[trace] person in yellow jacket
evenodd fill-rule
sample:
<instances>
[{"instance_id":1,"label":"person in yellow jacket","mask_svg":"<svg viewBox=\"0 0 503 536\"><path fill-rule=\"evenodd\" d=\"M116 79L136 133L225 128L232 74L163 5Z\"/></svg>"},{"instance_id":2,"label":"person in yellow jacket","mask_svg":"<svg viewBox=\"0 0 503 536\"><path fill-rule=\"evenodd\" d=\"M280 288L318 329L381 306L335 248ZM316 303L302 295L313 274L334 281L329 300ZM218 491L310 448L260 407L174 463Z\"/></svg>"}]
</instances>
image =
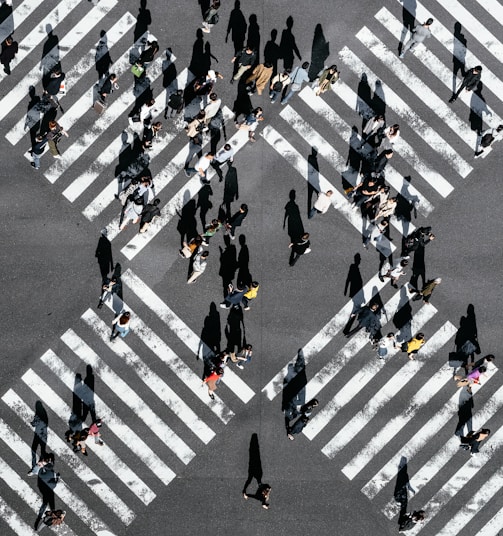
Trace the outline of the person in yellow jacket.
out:
<instances>
[{"instance_id":1,"label":"person in yellow jacket","mask_svg":"<svg viewBox=\"0 0 503 536\"><path fill-rule=\"evenodd\" d=\"M411 340L404 344L404 349L407 353L409 359L414 360L414 354L417 354L420 348L425 344L426 340L424 334L420 332L415 335Z\"/></svg>"},{"instance_id":2,"label":"person in yellow jacket","mask_svg":"<svg viewBox=\"0 0 503 536\"><path fill-rule=\"evenodd\" d=\"M243 299L242 302L244 306L244 310L250 310L249 303L251 300L256 298L258 293L259 288L259 284L257 281L253 281L247 292L243 295Z\"/></svg>"}]
</instances>

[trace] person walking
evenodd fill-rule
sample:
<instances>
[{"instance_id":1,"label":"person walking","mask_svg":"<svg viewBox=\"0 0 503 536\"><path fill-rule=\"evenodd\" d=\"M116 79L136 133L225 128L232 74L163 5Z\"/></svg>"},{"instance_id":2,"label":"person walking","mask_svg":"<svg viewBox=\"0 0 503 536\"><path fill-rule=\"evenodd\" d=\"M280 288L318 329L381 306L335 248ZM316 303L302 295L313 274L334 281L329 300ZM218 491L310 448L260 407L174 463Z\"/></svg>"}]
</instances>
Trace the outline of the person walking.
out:
<instances>
[{"instance_id":1,"label":"person walking","mask_svg":"<svg viewBox=\"0 0 503 536\"><path fill-rule=\"evenodd\" d=\"M278 96L281 95L286 87L291 84L290 71L289 69L285 69L282 73L277 73L272 79L269 88L270 92L269 93L270 99L272 104L276 102Z\"/></svg>"},{"instance_id":2,"label":"person walking","mask_svg":"<svg viewBox=\"0 0 503 536\"><path fill-rule=\"evenodd\" d=\"M316 96L319 96L329 90L339 79L340 73L337 69L337 65L331 65L330 67L323 69L317 78L313 83L312 88L315 92Z\"/></svg>"},{"instance_id":3,"label":"person walking","mask_svg":"<svg viewBox=\"0 0 503 536\"><path fill-rule=\"evenodd\" d=\"M190 177L194 174L199 174L201 182L205 183L209 183L209 179L207 177L207 172L210 165L214 158L214 153L209 152L200 158L194 167L187 167L185 170L185 176Z\"/></svg>"},{"instance_id":4,"label":"person walking","mask_svg":"<svg viewBox=\"0 0 503 536\"><path fill-rule=\"evenodd\" d=\"M418 524L423 524L426 516L425 510L420 510L418 511L414 511L411 513L405 513L400 520L399 525L399 532L404 532L412 529Z\"/></svg>"},{"instance_id":5,"label":"person walking","mask_svg":"<svg viewBox=\"0 0 503 536\"><path fill-rule=\"evenodd\" d=\"M164 114L165 119L174 117L182 112L184 108L183 90L179 89L170 94L167 103Z\"/></svg>"},{"instance_id":6,"label":"person walking","mask_svg":"<svg viewBox=\"0 0 503 536\"><path fill-rule=\"evenodd\" d=\"M464 88L467 93L476 89L481 79L482 66L478 65L468 71L465 75L457 91L453 93L449 100L449 104L455 102Z\"/></svg>"},{"instance_id":7,"label":"person walking","mask_svg":"<svg viewBox=\"0 0 503 536\"><path fill-rule=\"evenodd\" d=\"M101 431L102 425L103 423L101 418L97 418L88 429L88 436L94 438L96 444L100 446L104 446L104 442L101 437Z\"/></svg>"},{"instance_id":8,"label":"person walking","mask_svg":"<svg viewBox=\"0 0 503 536\"><path fill-rule=\"evenodd\" d=\"M309 421L309 417L305 415L301 415L295 422L292 426L289 425L287 429L287 436L290 440L294 441L294 435L297 434L301 433Z\"/></svg>"},{"instance_id":9,"label":"person walking","mask_svg":"<svg viewBox=\"0 0 503 536\"><path fill-rule=\"evenodd\" d=\"M421 347L425 344L426 340L424 335L422 332L418 332L412 339L407 342L403 343L402 347L402 351L408 352L407 353L409 360L414 360L416 355Z\"/></svg>"},{"instance_id":10,"label":"person walking","mask_svg":"<svg viewBox=\"0 0 503 536\"><path fill-rule=\"evenodd\" d=\"M264 484L260 483L256 494L252 495L248 494L244 491L243 494L243 498L246 500L250 498L254 498L258 500L262 503L262 507L265 509L269 509L270 505L269 500L270 502L270 498L271 486L268 484Z\"/></svg>"},{"instance_id":11,"label":"person walking","mask_svg":"<svg viewBox=\"0 0 503 536\"><path fill-rule=\"evenodd\" d=\"M115 73L110 73L105 79L102 84L99 92L100 96L102 102L105 103L107 96L119 88L117 81L119 79Z\"/></svg>"},{"instance_id":12,"label":"person walking","mask_svg":"<svg viewBox=\"0 0 503 536\"><path fill-rule=\"evenodd\" d=\"M84 429L76 431L71 437L73 449L74 452L81 452L84 456L88 456L86 445L86 441L88 437L89 433L89 428L84 428Z\"/></svg>"},{"instance_id":13,"label":"person walking","mask_svg":"<svg viewBox=\"0 0 503 536\"><path fill-rule=\"evenodd\" d=\"M37 171L40 167L40 159L45 150L45 147L48 142L47 137L39 134L35 138L35 140L32 146L31 153L33 160L30 164Z\"/></svg>"},{"instance_id":14,"label":"person walking","mask_svg":"<svg viewBox=\"0 0 503 536\"><path fill-rule=\"evenodd\" d=\"M103 305L107 300L112 298L114 294L120 294L121 292L122 285L119 277L114 275L111 279L106 278L102 285L102 291L97 308L100 309L104 306Z\"/></svg>"},{"instance_id":15,"label":"person walking","mask_svg":"<svg viewBox=\"0 0 503 536\"><path fill-rule=\"evenodd\" d=\"M48 95L54 104L55 107L59 106L59 101L57 97L58 93L60 92L61 86L65 78L65 73L61 72L60 67L55 67L51 72L48 78L43 81L44 94Z\"/></svg>"},{"instance_id":16,"label":"person walking","mask_svg":"<svg viewBox=\"0 0 503 536\"><path fill-rule=\"evenodd\" d=\"M230 166L233 162L235 151L229 143L226 143L216 154L214 159L212 160L211 165L215 170L219 178L220 183L223 179L223 173L220 167L226 163Z\"/></svg>"},{"instance_id":17,"label":"person walking","mask_svg":"<svg viewBox=\"0 0 503 536\"><path fill-rule=\"evenodd\" d=\"M415 295L412 299L414 301L418 301L422 299L425 304L429 304L432 294L436 287L442 282L442 278L435 278L425 283L421 290L414 289Z\"/></svg>"},{"instance_id":18,"label":"person walking","mask_svg":"<svg viewBox=\"0 0 503 536\"><path fill-rule=\"evenodd\" d=\"M111 342L115 338L120 335L123 339L129 333L130 329L130 312L126 311L116 316L112 322L112 333L110 337Z\"/></svg>"},{"instance_id":19,"label":"person walking","mask_svg":"<svg viewBox=\"0 0 503 536\"><path fill-rule=\"evenodd\" d=\"M204 233L201 236L203 240L202 243L203 246L208 246L210 238L214 236L218 231L224 227L224 224L218 219L213 219L210 223L206 225Z\"/></svg>"},{"instance_id":20,"label":"person walking","mask_svg":"<svg viewBox=\"0 0 503 536\"><path fill-rule=\"evenodd\" d=\"M237 212L227 220L226 224L226 234L229 234L231 240L235 240L235 233L237 227L241 226L248 213L248 208L247 204L242 204L238 212Z\"/></svg>"},{"instance_id":21,"label":"person walking","mask_svg":"<svg viewBox=\"0 0 503 536\"><path fill-rule=\"evenodd\" d=\"M240 79L245 72L251 68L254 64L257 58L256 52L249 45L235 55L231 60L232 63L237 64L237 69L234 75L230 81L231 84Z\"/></svg>"},{"instance_id":22,"label":"person walking","mask_svg":"<svg viewBox=\"0 0 503 536\"><path fill-rule=\"evenodd\" d=\"M148 229L152 222L154 218L161 216L161 210L159 209L160 199L156 198L151 203L147 203L144 207L141 213L140 218L140 224L139 233L145 233Z\"/></svg>"},{"instance_id":23,"label":"person walking","mask_svg":"<svg viewBox=\"0 0 503 536\"><path fill-rule=\"evenodd\" d=\"M49 121L49 131L46 136L49 149L52 156L56 159L60 159L61 155L58 147L58 143L62 136L68 137L68 134L59 123L53 120Z\"/></svg>"},{"instance_id":24,"label":"person walking","mask_svg":"<svg viewBox=\"0 0 503 536\"><path fill-rule=\"evenodd\" d=\"M7 75L11 74L10 64L14 59L18 51L18 43L13 40L12 36L8 36L2 44L2 47L0 55L0 63L3 65L4 71Z\"/></svg>"},{"instance_id":25,"label":"person walking","mask_svg":"<svg viewBox=\"0 0 503 536\"><path fill-rule=\"evenodd\" d=\"M379 312L379 307L377 303L372 303L362 307L350 315L350 318L357 318L358 323L356 327L344 334L348 338L363 328L369 335L370 341L375 344L380 338L381 322Z\"/></svg>"},{"instance_id":26,"label":"person walking","mask_svg":"<svg viewBox=\"0 0 503 536\"><path fill-rule=\"evenodd\" d=\"M204 19L202 23L202 30L206 33L210 33L213 26L219 22L219 16L218 11L220 7L220 0L213 0L209 8L204 15Z\"/></svg>"},{"instance_id":27,"label":"person walking","mask_svg":"<svg viewBox=\"0 0 503 536\"><path fill-rule=\"evenodd\" d=\"M152 149L153 144L153 140L157 138L159 133L162 129L162 123L159 121L150 124L150 122L144 125L143 135L142 136L142 149L145 151Z\"/></svg>"},{"instance_id":28,"label":"person walking","mask_svg":"<svg viewBox=\"0 0 503 536\"><path fill-rule=\"evenodd\" d=\"M394 288L398 288L397 284L396 284L399 278L406 273L406 268L409 264L408 257L402 257L395 266L391 268L384 274L379 278L384 281L384 277L389 277L391 280L391 284Z\"/></svg>"},{"instance_id":29,"label":"person walking","mask_svg":"<svg viewBox=\"0 0 503 536\"><path fill-rule=\"evenodd\" d=\"M246 344L241 350L236 353L231 352L230 357L231 359L236 365L239 369L244 369L244 366L250 363L252 358L253 352L251 344Z\"/></svg>"},{"instance_id":30,"label":"person walking","mask_svg":"<svg viewBox=\"0 0 503 536\"><path fill-rule=\"evenodd\" d=\"M243 295L243 303L244 309L245 311L250 310L250 306L249 305L251 300L255 299L257 296L259 288L259 284L257 281L253 281L247 292Z\"/></svg>"},{"instance_id":31,"label":"person walking","mask_svg":"<svg viewBox=\"0 0 503 536\"><path fill-rule=\"evenodd\" d=\"M461 443L460 448L463 448L465 450L470 451L471 457L475 454L479 453L480 446L482 442L488 438L491 433L490 429L486 429L482 428L477 432L470 432L465 436L460 437Z\"/></svg>"},{"instance_id":32,"label":"person walking","mask_svg":"<svg viewBox=\"0 0 503 536\"><path fill-rule=\"evenodd\" d=\"M204 272L207 266L207 258L209 255L209 251L203 251L198 253L194 256L192 267L192 271L187 281L187 284L191 284L195 282Z\"/></svg>"},{"instance_id":33,"label":"person walking","mask_svg":"<svg viewBox=\"0 0 503 536\"><path fill-rule=\"evenodd\" d=\"M287 103L293 96L297 92L302 88L302 84L309 81L309 76L307 71L309 67L309 62L305 62L300 66L296 67L292 72L290 76L291 82L288 93L282 98L281 103L283 105Z\"/></svg>"},{"instance_id":34,"label":"person walking","mask_svg":"<svg viewBox=\"0 0 503 536\"><path fill-rule=\"evenodd\" d=\"M333 190L329 190L326 192L319 192L318 196L316 201L311 209L308 214L308 218L311 219L317 214L325 214L328 210L332 203L330 198L333 194Z\"/></svg>"},{"instance_id":35,"label":"person walking","mask_svg":"<svg viewBox=\"0 0 503 536\"><path fill-rule=\"evenodd\" d=\"M384 116L379 114L375 116L368 120L363 129L361 142L360 149L362 149L367 141L372 147L376 147L379 145L381 136L380 134L384 131L385 125L385 120Z\"/></svg>"},{"instance_id":36,"label":"person walking","mask_svg":"<svg viewBox=\"0 0 503 536\"><path fill-rule=\"evenodd\" d=\"M264 120L262 107L257 107L250 113L246 117L244 122L236 121L236 128L243 130L247 130L249 134L249 141L256 142L254 134L259 122Z\"/></svg>"},{"instance_id":37,"label":"person walking","mask_svg":"<svg viewBox=\"0 0 503 536\"><path fill-rule=\"evenodd\" d=\"M295 242L291 242L288 247L291 248L291 252L289 262L289 266L293 267L301 256L310 252L311 252L310 243L310 237L309 233L305 233Z\"/></svg>"},{"instance_id":38,"label":"person walking","mask_svg":"<svg viewBox=\"0 0 503 536\"><path fill-rule=\"evenodd\" d=\"M53 453L47 453L40 457L40 458L36 464L28 471L27 476L34 476L45 473L49 471L54 471L55 458Z\"/></svg>"},{"instance_id":39,"label":"person walking","mask_svg":"<svg viewBox=\"0 0 503 536\"><path fill-rule=\"evenodd\" d=\"M142 52L139 59L139 63L145 67L154 60L155 56L159 51L159 46L158 41L154 40L150 42L147 41L147 46Z\"/></svg>"},{"instance_id":40,"label":"person walking","mask_svg":"<svg viewBox=\"0 0 503 536\"><path fill-rule=\"evenodd\" d=\"M389 332L387 336L380 339L377 346L377 354L379 359L384 360L396 349L398 348L395 336L393 332Z\"/></svg>"},{"instance_id":41,"label":"person walking","mask_svg":"<svg viewBox=\"0 0 503 536\"><path fill-rule=\"evenodd\" d=\"M458 422L456 426L455 435L459 437L464 436L464 428L467 427L467 434L473 433L472 424L472 412L474 407L472 390L470 386L466 386L461 390L458 411Z\"/></svg>"},{"instance_id":42,"label":"person walking","mask_svg":"<svg viewBox=\"0 0 503 536\"><path fill-rule=\"evenodd\" d=\"M434 21L432 18L428 18L426 22L421 25L418 25L414 27L412 35L408 42L404 46L399 56L401 58L403 58L408 50L412 50L419 43L423 43L427 38L431 37L431 32L430 27Z\"/></svg>"},{"instance_id":43,"label":"person walking","mask_svg":"<svg viewBox=\"0 0 503 536\"><path fill-rule=\"evenodd\" d=\"M237 308L240 306L244 295L247 291L247 287L241 283L237 283L235 288L232 284L229 284L228 289L228 293L223 302L219 303L221 308L228 309L232 307Z\"/></svg>"},{"instance_id":44,"label":"person walking","mask_svg":"<svg viewBox=\"0 0 503 536\"><path fill-rule=\"evenodd\" d=\"M253 82L258 95L261 96L265 88L268 84L273 72L273 67L271 63L265 63L257 65L254 69L252 73L246 80L246 84L253 84Z\"/></svg>"},{"instance_id":45,"label":"person walking","mask_svg":"<svg viewBox=\"0 0 503 536\"><path fill-rule=\"evenodd\" d=\"M207 128L211 120L217 113L221 109L222 99L218 98L216 93L212 92L209 96L209 102L204 108L205 115L204 120L205 129Z\"/></svg>"},{"instance_id":46,"label":"person walking","mask_svg":"<svg viewBox=\"0 0 503 536\"><path fill-rule=\"evenodd\" d=\"M223 375L223 369L220 367L216 367L208 376L203 379L203 385L205 384L207 385L209 397L213 400L215 400L214 392L217 388L217 384L220 379Z\"/></svg>"}]
</instances>

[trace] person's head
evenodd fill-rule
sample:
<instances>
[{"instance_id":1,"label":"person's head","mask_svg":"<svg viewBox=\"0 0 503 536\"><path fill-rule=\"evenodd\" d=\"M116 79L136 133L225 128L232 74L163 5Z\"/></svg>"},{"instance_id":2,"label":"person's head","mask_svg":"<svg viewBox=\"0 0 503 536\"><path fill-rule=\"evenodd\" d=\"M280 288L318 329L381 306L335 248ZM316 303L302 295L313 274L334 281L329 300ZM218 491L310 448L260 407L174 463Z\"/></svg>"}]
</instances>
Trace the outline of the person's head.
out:
<instances>
[{"instance_id":1,"label":"person's head","mask_svg":"<svg viewBox=\"0 0 503 536\"><path fill-rule=\"evenodd\" d=\"M253 289L254 288L258 288L259 286L259 282L257 281L253 281L251 285Z\"/></svg>"},{"instance_id":2,"label":"person's head","mask_svg":"<svg viewBox=\"0 0 503 536\"><path fill-rule=\"evenodd\" d=\"M302 69L306 70L308 69L310 64L308 63L310 62L306 62L302 63Z\"/></svg>"},{"instance_id":3,"label":"person's head","mask_svg":"<svg viewBox=\"0 0 503 536\"><path fill-rule=\"evenodd\" d=\"M370 304L370 308L372 311L376 311L378 308L378 304L374 302Z\"/></svg>"},{"instance_id":4,"label":"person's head","mask_svg":"<svg viewBox=\"0 0 503 536\"><path fill-rule=\"evenodd\" d=\"M201 255L201 257L205 259L206 258L209 256L209 252L208 251L204 251Z\"/></svg>"},{"instance_id":5,"label":"person's head","mask_svg":"<svg viewBox=\"0 0 503 536\"><path fill-rule=\"evenodd\" d=\"M335 73L337 70L337 66L334 64L329 67L329 71L332 73Z\"/></svg>"},{"instance_id":6,"label":"person's head","mask_svg":"<svg viewBox=\"0 0 503 536\"><path fill-rule=\"evenodd\" d=\"M387 334L387 338L394 338L394 332L391 332Z\"/></svg>"},{"instance_id":7,"label":"person's head","mask_svg":"<svg viewBox=\"0 0 503 536\"><path fill-rule=\"evenodd\" d=\"M503 124L499 125L498 126L496 129L496 130L498 133L502 131L503 129Z\"/></svg>"},{"instance_id":8,"label":"person's head","mask_svg":"<svg viewBox=\"0 0 503 536\"><path fill-rule=\"evenodd\" d=\"M495 358L496 357L492 354L489 354L484 357L484 360L487 362L493 362Z\"/></svg>"},{"instance_id":9,"label":"person's head","mask_svg":"<svg viewBox=\"0 0 503 536\"><path fill-rule=\"evenodd\" d=\"M116 74L114 73L110 74L109 77L110 81L115 82L118 78Z\"/></svg>"},{"instance_id":10,"label":"person's head","mask_svg":"<svg viewBox=\"0 0 503 536\"><path fill-rule=\"evenodd\" d=\"M223 374L223 369L221 367L217 367L215 370L215 373L220 376Z\"/></svg>"},{"instance_id":11,"label":"person's head","mask_svg":"<svg viewBox=\"0 0 503 536\"><path fill-rule=\"evenodd\" d=\"M481 434L490 435L491 432L490 429L481 429L480 432Z\"/></svg>"},{"instance_id":12,"label":"person's head","mask_svg":"<svg viewBox=\"0 0 503 536\"><path fill-rule=\"evenodd\" d=\"M213 160L214 156L214 153L210 152L209 151L206 155L206 158L210 160Z\"/></svg>"},{"instance_id":13,"label":"person's head","mask_svg":"<svg viewBox=\"0 0 503 536\"><path fill-rule=\"evenodd\" d=\"M43 141L44 137L42 135L38 134L39 135L36 135L35 139L38 143L39 142Z\"/></svg>"},{"instance_id":14,"label":"person's head","mask_svg":"<svg viewBox=\"0 0 503 536\"><path fill-rule=\"evenodd\" d=\"M43 458L43 462L48 463L54 464L55 458L53 453L47 453Z\"/></svg>"},{"instance_id":15,"label":"person's head","mask_svg":"<svg viewBox=\"0 0 503 536\"><path fill-rule=\"evenodd\" d=\"M246 212L248 211L248 207L246 203L245 205L244 202L240 207L240 212Z\"/></svg>"},{"instance_id":16,"label":"person's head","mask_svg":"<svg viewBox=\"0 0 503 536\"><path fill-rule=\"evenodd\" d=\"M425 519L426 515L425 511L424 510L420 510L415 512L414 511L413 517L418 521L422 521Z\"/></svg>"},{"instance_id":17,"label":"person's head","mask_svg":"<svg viewBox=\"0 0 503 536\"><path fill-rule=\"evenodd\" d=\"M391 204L396 204L398 200L398 198L396 197L391 197L393 198L389 198L389 202L393 203Z\"/></svg>"},{"instance_id":18,"label":"person's head","mask_svg":"<svg viewBox=\"0 0 503 536\"><path fill-rule=\"evenodd\" d=\"M400 266L404 267L408 266L409 262L407 259L403 259L402 261L401 259Z\"/></svg>"},{"instance_id":19,"label":"person's head","mask_svg":"<svg viewBox=\"0 0 503 536\"><path fill-rule=\"evenodd\" d=\"M264 110L260 107L258 107L253 110L253 114L258 117L258 116L262 115L263 111Z\"/></svg>"},{"instance_id":20,"label":"person's head","mask_svg":"<svg viewBox=\"0 0 503 536\"><path fill-rule=\"evenodd\" d=\"M415 338L418 340L424 340L425 336L424 338L424 333L420 332L416 334Z\"/></svg>"},{"instance_id":21,"label":"person's head","mask_svg":"<svg viewBox=\"0 0 503 536\"><path fill-rule=\"evenodd\" d=\"M482 66L478 65L473 68L473 72L476 73L481 73L482 71Z\"/></svg>"},{"instance_id":22,"label":"person's head","mask_svg":"<svg viewBox=\"0 0 503 536\"><path fill-rule=\"evenodd\" d=\"M96 426L101 427L103 423L102 424L102 420L101 418L97 418L95 422Z\"/></svg>"},{"instance_id":23,"label":"person's head","mask_svg":"<svg viewBox=\"0 0 503 536\"><path fill-rule=\"evenodd\" d=\"M231 145L227 143L224 146L224 150L226 151L230 151L231 149Z\"/></svg>"},{"instance_id":24,"label":"person's head","mask_svg":"<svg viewBox=\"0 0 503 536\"><path fill-rule=\"evenodd\" d=\"M398 132L399 130L399 125L397 124L395 124L390 127L390 133L394 134Z\"/></svg>"},{"instance_id":25,"label":"person's head","mask_svg":"<svg viewBox=\"0 0 503 536\"><path fill-rule=\"evenodd\" d=\"M481 372L479 373L485 373L487 370L486 366L482 365L477 369Z\"/></svg>"},{"instance_id":26,"label":"person's head","mask_svg":"<svg viewBox=\"0 0 503 536\"><path fill-rule=\"evenodd\" d=\"M204 110L200 110L196 117L199 121L200 120L204 119L206 114Z\"/></svg>"},{"instance_id":27,"label":"person's head","mask_svg":"<svg viewBox=\"0 0 503 536\"><path fill-rule=\"evenodd\" d=\"M244 346L244 350L250 351L252 350L252 346L251 344L247 344Z\"/></svg>"},{"instance_id":28,"label":"person's head","mask_svg":"<svg viewBox=\"0 0 503 536\"><path fill-rule=\"evenodd\" d=\"M393 150L391 149L386 149L383 153L387 159L388 159L392 158L393 154Z\"/></svg>"},{"instance_id":29,"label":"person's head","mask_svg":"<svg viewBox=\"0 0 503 536\"><path fill-rule=\"evenodd\" d=\"M432 18L428 18L424 24L424 26L431 26L432 23L433 25L434 19Z\"/></svg>"},{"instance_id":30,"label":"person's head","mask_svg":"<svg viewBox=\"0 0 503 536\"><path fill-rule=\"evenodd\" d=\"M214 70L209 70L206 76L206 79L211 80L215 80L216 78L216 74Z\"/></svg>"},{"instance_id":31,"label":"person's head","mask_svg":"<svg viewBox=\"0 0 503 536\"><path fill-rule=\"evenodd\" d=\"M302 240L308 240L310 235L308 234L310 233L304 233L301 237Z\"/></svg>"},{"instance_id":32,"label":"person's head","mask_svg":"<svg viewBox=\"0 0 503 536\"><path fill-rule=\"evenodd\" d=\"M150 98L147 102L147 106L150 107L151 107L155 104L155 100L154 98Z\"/></svg>"},{"instance_id":33,"label":"person's head","mask_svg":"<svg viewBox=\"0 0 503 536\"><path fill-rule=\"evenodd\" d=\"M159 121L158 121L153 124L153 129L156 131L160 131L162 128L162 123Z\"/></svg>"},{"instance_id":34,"label":"person's head","mask_svg":"<svg viewBox=\"0 0 503 536\"><path fill-rule=\"evenodd\" d=\"M309 417L306 415L302 415L300 420L304 423L307 423L309 421Z\"/></svg>"},{"instance_id":35,"label":"person's head","mask_svg":"<svg viewBox=\"0 0 503 536\"><path fill-rule=\"evenodd\" d=\"M57 67L55 67L52 71L51 75L55 77L60 76L61 72L61 70Z\"/></svg>"},{"instance_id":36,"label":"person's head","mask_svg":"<svg viewBox=\"0 0 503 536\"><path fill-rule=\"evenodd\" d=\"M216 101L218 98L217 94L213 92L213 93L210 94L209 97L211 101Z\"/></svg>"},{"instance_id":37,"label":"person's head","mask_svg":"<svg viewBox=\"0 0 503 536\"><path fill-rule=\"evenodd\" d=\"M127 311L123 313L122 314L119 321L120 324L126 324L130 319L130 312Z\"/></svg>"},{"instance_id":38,"label":"person's head","mask_svg":"<svg viewBox=\"0 0 503 536\"><path fill-rule=\"evenodd\" d=\"M183 90L180 89L176 91L176 95L181 96L183 95Z\"/></svg>"},{"instance_id":39,"label":"person's head","mask_svg":"<svg viewBox=\"0 0 503 536\"><path fill-rule=\"evenodd\" d=\"M307 401L306 407L309 409L311 409L318 406L319 405L319 401L315 398L313 399L311 399L308 403Z\"/></svg>"},{"instance_id":40,"label":"person's head","mask_svg":"<svg viewBox=\"0 0 503 536\"><path fill-rule=\"evenodd\" d=\"M273 67L272 63L270 62L265 62L264 65L264 67L268 69Z\"/></svg>"},{"instance_id":41,"label":"person's head","mask_svg":"<svg viewBox=\"0 0 503 536\"><path fill-rule=\"evenodd\" d=\"M219 8L220 6L220 0L213 0L213 7L215 8Z\"/></svg>"},{"instance_id":42,"label":"person's head","mask_svg":"<svg viewBox=\"0 0 503 536\"><path fill-rule=\"evenodd\" d=\"M5 40L5 44L8 46L11 46L13 44L13 40L12 36L8 36Z\"/></svg>"},{"instance_id":43,"label":"person's head","mask_svg":"<svg viewBox=\"0 0 503 536\"><path fill-rule=\"evenodd\" d=\"M328 197L332 196L333 195L333 191L332 190L328 190L325 195Z\"/></svg>"},{"instance_id":44,"label":"person's head","mask_svg":"<svg viewBox=\"0 0 503 536\"><path fill-rule=\"evenodd\" d=\"M160 204L160 199L157 198L153 200L152 205L157 206Z\"/></svg>"},{"instance_id":45,"label":"person's head","mask_svg":"<svg viewBox=\"0 0 503 536\"><path fill-rule=\"evenodd\" d=\"M54 130L58 125L56 121L52 120L50 122L49 120L49 125L48 125L50 130Z\"/></svg>"},{"instance_id":46,"label":"person's head","mask_svg":"<svg viewBox=\"0 0 503 536\"><path fill-rule=\"evenodd\" d=\"M246 54L250 55L253 54L254 51L252 47L248 45L247 45L245 50Z\"/></svg>"}]
</instances>

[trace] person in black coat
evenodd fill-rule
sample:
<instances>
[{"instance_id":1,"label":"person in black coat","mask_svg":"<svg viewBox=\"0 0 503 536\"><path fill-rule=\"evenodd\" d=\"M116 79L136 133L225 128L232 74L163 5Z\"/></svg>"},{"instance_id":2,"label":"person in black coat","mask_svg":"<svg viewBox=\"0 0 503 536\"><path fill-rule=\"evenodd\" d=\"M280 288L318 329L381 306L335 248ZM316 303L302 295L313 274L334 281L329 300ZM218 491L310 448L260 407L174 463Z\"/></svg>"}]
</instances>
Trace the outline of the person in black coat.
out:
<instances>
[{"instance_id":1,"label":"person in black coat","mask_svg":"<svg viewBox=\"0 0 503 536\"><path fill-rule=\"evenodd\" d=\"M477 87L481 79L482 66L476 66L468 71L465 75L461 84L457 91L455 92L449 100L450 103L454 102L462 91L464 89L467 91L472 91L477 88Z\"/></svg>"},{"instance_id":2,"label":"person in black coat","mask_svg":"<svg viewBox=\"0 0 503 536\"><path fill-rule=\"evenodd\" d=\"M162 214L158 206L160 204L160 200L157 198L151 203L145 205L141 214L140 228L139 233L145 233L150 225L154 217L158 217Z\"/></svg>"},{"instance_id":3,"label":"person in black coat","mask_svg":"<svg viewBox=\"0 0 503 536\"><path fill-rule=\"evenodd\" d=\"M48 95L54 102L57 106L59 103L57 96L60 90L61 84L65 78L65 73L62 73L60 69L56 67L53 70L45 81L44 86L44 93Z\"/></svg>"},{"instance_id":4,"label":"person in black coat","mask_svg":"<svg viewBox=\"0 0 503 536\"><path fill-rule=\"evenodd\" d=\"M349 337L364 327L370 338L375 343L380 337L381 324L378 312L378 303L373 303L363 307L351 314L351 318L357 317L358 325L350 331L346 333L346 337Z\"/></svg>"},{"instance_id":5,"label":"person in black coat","mask_svg":"<svg viewBox=\"0 0 503 536\"><path fill-rule=\"evenodd\" d=\"M304 233L300 238L300 239L295 242L289 243L289 248L291 248L291 253L289 263L290 266L294 266L297 261L301 256L310 252L311 251L310 246L309 233Z\"/></svg>"},{"instance_id":6,"label":"person in black coat","mask_svg":"<svg viewBox=\"0 0 503 536\"><path fill-rule=\"evenodd\" d=\"M235 233L236 227L240 226L246 217L248 213L248 207L246 204L242 204L238 212L233 215L227 222L226 225L227 231L231 239L234 240L235 238Z\"/></svg>"}]
</instances>

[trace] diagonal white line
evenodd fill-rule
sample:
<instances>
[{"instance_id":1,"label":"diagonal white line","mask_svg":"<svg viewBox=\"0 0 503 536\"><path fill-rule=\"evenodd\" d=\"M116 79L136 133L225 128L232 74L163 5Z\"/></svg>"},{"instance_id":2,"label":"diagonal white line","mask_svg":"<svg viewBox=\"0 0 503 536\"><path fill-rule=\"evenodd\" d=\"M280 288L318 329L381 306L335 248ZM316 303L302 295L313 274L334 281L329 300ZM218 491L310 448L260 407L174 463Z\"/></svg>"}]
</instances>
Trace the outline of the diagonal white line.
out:
<instances>
[{"instance_id":1,"label":"diagonal white line","mask_svg":"<svg viewBox=\"0 0 503 536\"><path fill-rule=\"evenodd\" d=\"M6 38L13 33L13 30L19 28L22 24L41 4L40 0L25 0L14 9L14 10L0 26L0 43L3 43Z\"/></svg>"}]
</instances>

